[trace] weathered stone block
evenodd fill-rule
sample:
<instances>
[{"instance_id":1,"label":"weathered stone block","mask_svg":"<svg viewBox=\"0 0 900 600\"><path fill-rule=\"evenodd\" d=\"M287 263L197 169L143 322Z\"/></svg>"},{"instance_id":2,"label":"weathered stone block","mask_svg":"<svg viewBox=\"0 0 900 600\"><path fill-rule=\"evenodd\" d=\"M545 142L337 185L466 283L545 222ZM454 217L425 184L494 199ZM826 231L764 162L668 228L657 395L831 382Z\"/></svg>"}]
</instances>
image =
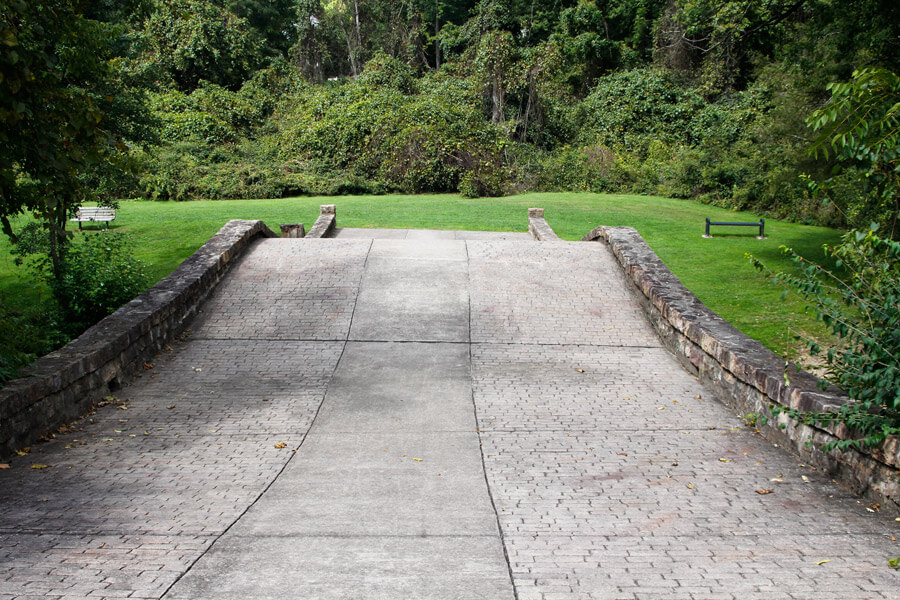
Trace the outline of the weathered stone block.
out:
<instances>
[{"instance_id":1,"label":"weathered stone block","mask_svg":"<svg viewBox=\"0 0 900 600\"><path fill-rule=\"evenodd\" d=\"M721 400L736 410L770 415L769 404L775 404L808 411L837 410L849 401L845 393L831 387L822 393L817 378L790 365L756 341L748 338L707 308L672 275L634 229L625 227L598 227L584 237L585 241L600 240L608 245L628 278L632 280L639 295L646 299L641 304L662 341L677 357L684 357L703 379L719 390ZM837 479L857 492L900 505L900 442L895 436L885 440L879 448L864 451L822 452L821 445L836 439L847 439L850 433L845 426L814 427L796 423L782 413L761 430L767 438L794 449L810 463L824 466Z\"/></svg>"}]
</instances>

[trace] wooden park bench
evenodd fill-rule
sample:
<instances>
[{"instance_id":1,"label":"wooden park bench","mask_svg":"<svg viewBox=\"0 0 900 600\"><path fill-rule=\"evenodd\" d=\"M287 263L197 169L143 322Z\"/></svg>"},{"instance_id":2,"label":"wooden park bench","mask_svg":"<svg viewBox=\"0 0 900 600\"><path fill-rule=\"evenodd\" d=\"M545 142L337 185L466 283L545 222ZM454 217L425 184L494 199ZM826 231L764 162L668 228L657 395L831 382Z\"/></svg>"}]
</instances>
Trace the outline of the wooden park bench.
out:
<instances>
[{"instance_id":1,"label":"wooden park bench","mask_svg":"<svg viewBox=\"0 0 900 600\"><path fill-rule=\"evenodd\" d=\"M79 230L84 222L105 222L108 229L109 222L115 220L115 209L110 207L79 207L76 212L76 216L70 220L75 221L79 223Z\"/></svg>"}]
</instances>

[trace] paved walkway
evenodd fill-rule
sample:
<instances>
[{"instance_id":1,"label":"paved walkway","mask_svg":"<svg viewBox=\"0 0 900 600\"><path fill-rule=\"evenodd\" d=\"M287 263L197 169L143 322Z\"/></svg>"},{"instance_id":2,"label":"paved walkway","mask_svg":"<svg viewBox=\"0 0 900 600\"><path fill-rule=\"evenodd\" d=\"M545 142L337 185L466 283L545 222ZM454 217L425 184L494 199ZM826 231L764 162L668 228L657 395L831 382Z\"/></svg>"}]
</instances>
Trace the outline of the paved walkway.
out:
<instances>
[{"instance_id":1,"label":"paved walkway","mask_svg":"<svg viewBox=\"0 0 900 600\"><path fill-rule=\"evenodd\" d=\"M260 240L219 287L187 336L160 356L142 378L68 433L34 448L0 473L0 598L333 599L395 599L898 598L900 576L886 561L900 553L898 522L858 501L743 426L658 344L603 244L539 243L475 233L386 232L392 239L370 239L375 233L343 230L337 239Z\"/></svg>"}]
</instances>

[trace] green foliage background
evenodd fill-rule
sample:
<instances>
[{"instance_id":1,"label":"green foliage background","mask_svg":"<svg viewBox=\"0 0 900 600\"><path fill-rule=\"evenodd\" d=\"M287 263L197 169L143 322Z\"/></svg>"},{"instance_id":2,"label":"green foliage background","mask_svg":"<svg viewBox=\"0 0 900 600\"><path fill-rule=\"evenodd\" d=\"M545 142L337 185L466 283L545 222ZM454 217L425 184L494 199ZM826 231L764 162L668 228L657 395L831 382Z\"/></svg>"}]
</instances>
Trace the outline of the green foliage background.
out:
<instances>
[{"instance_id":1,"label":"green foliage background","mask_svg":"<svg viewBox=\"0 0 900 600\"><path fill-rule=\"evenodd\" d=\"M847 80L854 69L872 65L900 71L900 7L889 0L771 0L749 3L726 0L561 0L546 2L518 0L330 0L133 0L125 4L95 7L85 16L116 26L117 63L126 81L139 82L158 127L158 141L135 143L138 175L98 188L103 196L182 200L289 196L299 194L457 192L473 197L528 191L576 190L667 195L804 222L838 226L866 226L872 218L873 191L859 178L834 176L848 157L808 154L815 135L805 118L828 101L832 82ZM815 180L832 179L828 204L803 175Z\"/></svg>"}]
</instances>

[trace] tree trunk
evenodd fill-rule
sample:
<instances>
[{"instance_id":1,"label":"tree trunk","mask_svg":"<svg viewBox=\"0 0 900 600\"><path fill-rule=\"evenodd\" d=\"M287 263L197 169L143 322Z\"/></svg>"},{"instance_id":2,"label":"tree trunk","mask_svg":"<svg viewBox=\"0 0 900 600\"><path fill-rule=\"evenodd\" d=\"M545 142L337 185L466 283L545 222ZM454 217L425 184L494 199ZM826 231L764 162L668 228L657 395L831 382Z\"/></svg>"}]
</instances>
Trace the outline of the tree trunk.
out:
<instances>
[{"instance_id":1,"label":"tree trunk","mask_svg":"<svg viewBox=\"0 0 900 600\"><path fill-rule=\"evenodd\" d=\"M495 73L492 83L492 90L491 94L492 100L492 122L497 123L505 122L504 109L504 104L505 100L504 95L504 91L500 75Z\"/></svg>"},{"instance_id":2,"label":"tree trunk","mask_svg":"<svg viewBox=\"0 0 900 600\"><path fill-rule=\"evenodd\" d=\"M353 42L354 36L344 25L343 21L339 20L341 32L345 35L344 36L347 48L348 56L351 67L351 73L353 78L356 78L359 74L359 70L356 53Z\"/></svg>"},{"instance_id":3,"label":"tree trunk","mask_svg":"<svg viewBox=\"0 0 900 600\"><path fill-rule=\"evenodd\" d=\"M440 30L440 26L438 6L438 0L436 0L435 3L434 42L435 62L435 70L439 70L441 65L440 44L438 37Z\"/></svg>"}]
</instances>

